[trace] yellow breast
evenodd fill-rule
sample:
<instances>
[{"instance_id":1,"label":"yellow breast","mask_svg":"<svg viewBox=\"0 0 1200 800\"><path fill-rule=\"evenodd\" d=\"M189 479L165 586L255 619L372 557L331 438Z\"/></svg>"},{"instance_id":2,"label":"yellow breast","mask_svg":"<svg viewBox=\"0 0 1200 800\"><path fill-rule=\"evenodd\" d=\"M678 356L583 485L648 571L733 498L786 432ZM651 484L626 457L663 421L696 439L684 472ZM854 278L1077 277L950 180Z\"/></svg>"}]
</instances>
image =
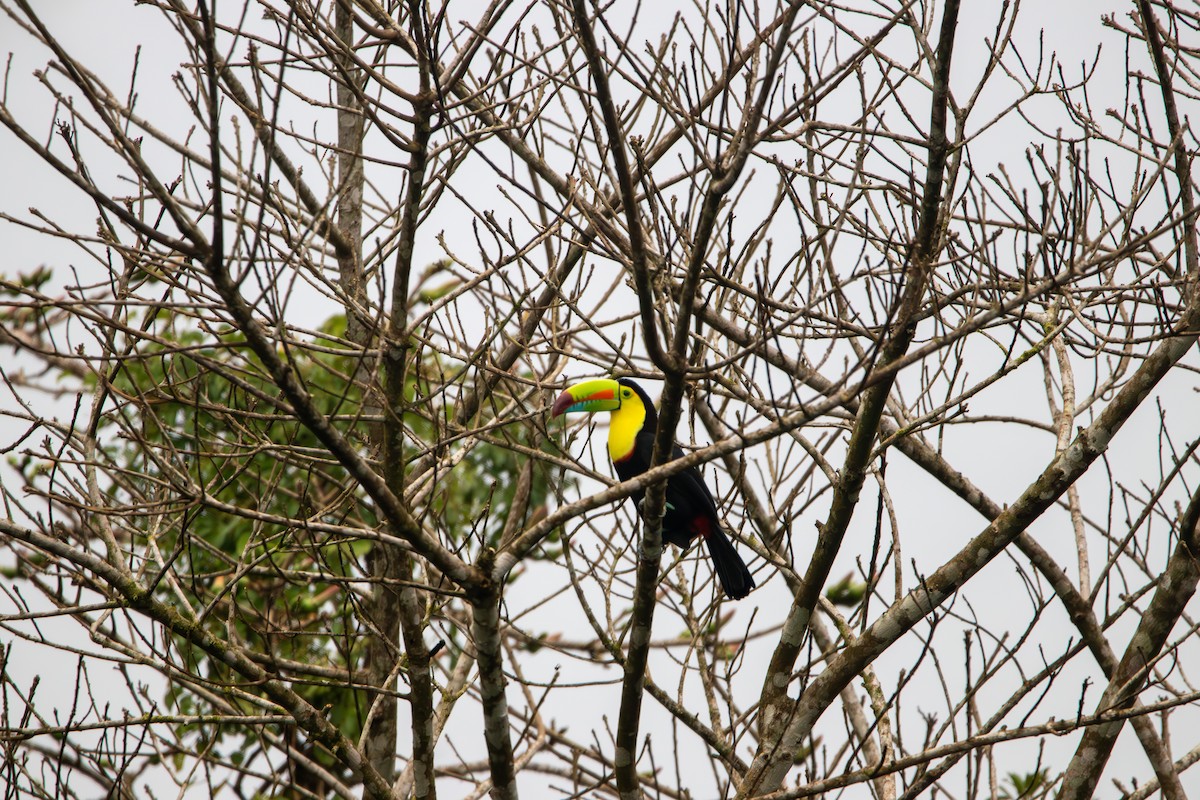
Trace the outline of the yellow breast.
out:
<instances>
[{"instance_id":1,"label":"yellow breast","mask_svg":"<svg viewBox=\"0 0 1200 800\"><path fill-rule=\"evenodd\" d=\"M622 387L621 396L621 406L611 412L608 446L610 458L614 463L621 461L631 455L634 448L636 437L643 427L646 416L645 408L637 394L626 387Z\"/></svg>"}]
</instances>

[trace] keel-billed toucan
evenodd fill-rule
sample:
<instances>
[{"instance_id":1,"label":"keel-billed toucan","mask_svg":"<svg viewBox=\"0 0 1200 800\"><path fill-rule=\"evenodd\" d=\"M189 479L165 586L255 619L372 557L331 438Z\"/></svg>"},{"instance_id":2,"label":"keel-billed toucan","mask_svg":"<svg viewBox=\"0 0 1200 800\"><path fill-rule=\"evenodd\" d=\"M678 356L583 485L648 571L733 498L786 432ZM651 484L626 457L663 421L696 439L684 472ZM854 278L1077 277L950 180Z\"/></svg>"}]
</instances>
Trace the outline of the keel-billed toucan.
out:
<instances>
[{"instance_id":1,"label":"keel-billed toucan","mask_svg":"<svg viewBox=\"0 0 1200 800\"><path fill-rule=\"evenodd\" d=\"M569 387L556 399L551 416L572 412L610 411L611 415L608 443L609 454L618 476L624 481L646 472L650 467L657 427L657 413L652 402L644 390L631 379L621 378L588 380ZM662 539L685 549L697 536L704 540L723 589L730 598L741 599L756 585L746 566L720 525L716 503L695 466L669 476L666 491L666 509L662 524ZM631 495L640 508L645 489L641 489ZM673 449L672 458L679 458L684 454L677 444Z\"/></svg>"}]
</instances>

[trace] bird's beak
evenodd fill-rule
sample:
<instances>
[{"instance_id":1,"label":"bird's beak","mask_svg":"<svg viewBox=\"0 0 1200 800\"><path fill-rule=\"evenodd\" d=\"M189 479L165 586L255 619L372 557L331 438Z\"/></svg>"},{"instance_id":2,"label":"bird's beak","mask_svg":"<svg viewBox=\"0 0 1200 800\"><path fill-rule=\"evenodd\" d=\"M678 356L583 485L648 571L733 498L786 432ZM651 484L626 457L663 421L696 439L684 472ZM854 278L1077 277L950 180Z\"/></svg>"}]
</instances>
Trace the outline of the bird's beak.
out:
<instances>
[{"instance_id":1,"label":"bird's beak","mask_svg":"<svg viewBox=\"0 0 1200 800\"><path fill-rule=\"evenodd\" d=\"M556 417L565 413L582 412L593 413L601 411L611 411L620 408L620 383L611 379L596 379L579 383L569 387L556 399L551 411L551 416Z\"/></svg>"}]
</instances>

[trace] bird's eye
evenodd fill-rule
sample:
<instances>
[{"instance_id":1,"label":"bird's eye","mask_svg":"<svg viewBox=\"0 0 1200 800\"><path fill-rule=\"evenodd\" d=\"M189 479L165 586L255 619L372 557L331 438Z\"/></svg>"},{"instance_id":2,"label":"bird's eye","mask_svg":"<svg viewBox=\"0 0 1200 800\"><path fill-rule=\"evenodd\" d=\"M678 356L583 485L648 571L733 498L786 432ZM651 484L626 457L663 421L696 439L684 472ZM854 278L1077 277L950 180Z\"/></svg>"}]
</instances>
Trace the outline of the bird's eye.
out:
<instances>
[{"instance_id":1,"label":"bird's eye","mask_svg":"<svg viewBox=\"0 0 1200 800\"><path fill-rule=\"evenodd\" d=\"M627 389L624 389L622 393L623 397L627 398L631 397L631 391Z\"/></svg>"}]
</instances>

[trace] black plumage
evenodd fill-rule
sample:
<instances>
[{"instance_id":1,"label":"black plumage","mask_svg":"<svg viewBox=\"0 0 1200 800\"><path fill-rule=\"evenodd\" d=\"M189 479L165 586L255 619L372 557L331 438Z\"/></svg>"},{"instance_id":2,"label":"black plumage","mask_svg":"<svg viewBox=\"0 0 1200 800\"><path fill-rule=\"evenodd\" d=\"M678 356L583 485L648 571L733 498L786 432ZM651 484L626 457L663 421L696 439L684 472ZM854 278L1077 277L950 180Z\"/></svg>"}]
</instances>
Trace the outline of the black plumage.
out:
<instances>
[{"instance_id":1,"label":"black plumage","mask_svg":"<svg viewBox=\"0 0 1200 800\"><path fill-rule=\"evenodd\" d=\"M663 518L662 531L663 540L685 549L698 537L704 540L724 592L733 599L744 598L755 585L752 575L721 526L716 503L698 468L693 466L671 476L667 481L666 494L667 507ZM634 381L623 377L618 382L636 392L645 409L644 419L634 438L634 446L627 456L614 460L614 469L623 481L647 472L651 462L658 421L656 409L646 392ZM641 510L644 489L630 495ZM680 446L674 445L671 459L681 458L684 454Z\"/></svg>"}]
</instances>

